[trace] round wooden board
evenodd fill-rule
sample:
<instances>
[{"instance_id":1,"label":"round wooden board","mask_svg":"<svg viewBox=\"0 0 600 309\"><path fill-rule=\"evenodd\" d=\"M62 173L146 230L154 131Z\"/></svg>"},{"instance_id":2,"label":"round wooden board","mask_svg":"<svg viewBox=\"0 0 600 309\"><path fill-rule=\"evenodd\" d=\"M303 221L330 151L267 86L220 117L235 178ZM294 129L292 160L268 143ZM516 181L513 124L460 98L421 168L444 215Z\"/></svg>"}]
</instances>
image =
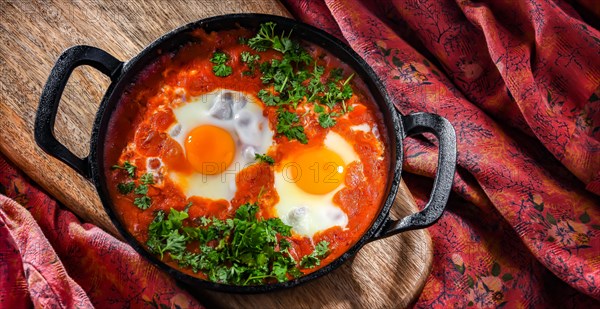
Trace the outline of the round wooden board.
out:
<instances>
[{"instance_id":1,"label":"round wooden board","mask_svg":"<svg viewBox=\"0 0 600 309\"><path fill-rule=\"evenodd\" d=\"M130 59L150 42L172 29L192 21L221 14L251 12L290 16L283 6L275 0L217 1L68 1L0 0L0 120L0 151L47 191L85 221L94 223L115 236L120 237L103 210L93 185L60 162L50 157L35 145L33 138L33 123L41 90L56 59L63 50L73 45L82 44L96 46L105 50L122 60ZM290 290L257 295L236 295L207 291L194 292L200 301L210 307L249 308L402 308L414 302L422 289L431 267L432 257L432 243L426 230L418 230L404 233L368 244L360 250L356 257L329 275ZM109 83L108 78L91 68L78 68L71 77L63 95L55 127L56 138L82 158L88 154L91 129L98 105ZM398 218L416 211L415 203L402 182L392 215Z\"/></svg>"}]
</instances>

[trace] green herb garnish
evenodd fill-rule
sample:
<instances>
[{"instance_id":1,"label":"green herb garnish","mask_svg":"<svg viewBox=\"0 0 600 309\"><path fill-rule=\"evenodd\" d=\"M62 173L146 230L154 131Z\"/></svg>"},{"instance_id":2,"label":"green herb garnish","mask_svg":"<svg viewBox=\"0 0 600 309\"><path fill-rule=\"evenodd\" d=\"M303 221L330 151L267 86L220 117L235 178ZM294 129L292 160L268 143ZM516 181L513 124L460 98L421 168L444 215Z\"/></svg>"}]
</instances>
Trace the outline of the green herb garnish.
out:
<instances>
[{"instance_id":1,"label":"green herb garnish","mask_svg":"<svg viewBox=\"0 0 600 309\"><path fill-rule=\"evenodd\" d=\"M315 104L315 111L318 115L319 124L324 128L330 128L336 124L336 118L352 110L352 106L348 108L345 101L352 97L353 91L350 82L353 76L351 75L342 81L344 71L340 68L334 68L330 70L327 79L323 81L325 70L323 66L318 65L316 60L296 41L290 38L291 33L277 33L275 23L269 22L261 25L256 35L248 40L248 46L257 51L264 51L272 49L281 53L282 58L261 63L259 68L262 75L261 80L267 87L259 91L257 95L267 106L275 106L282 107L284 111L295 110L299 104L309 102ZM284 135L290 139L296 139L303 143L308 142L302 126L293 124L298 122L297 116L284 113L279 110L277 119L284 122L277 125L278 133ZM255 63L258 59L250 58L251 54L247 52L242 52L242 61ZM328 111L317 112L317 101L328 107Z\"/></svg>"},{"instance_id":2,"label":"green herb garnish","mask_svg":"<svg viewBox=\"0 0 600 309\"><path fill-rule=\"evenodd\" d=\"M258 92L257 96L264 102L266 106L276 106L278 105L280 101L280 97L274 94L270 91L266 89L262 89Z\"/></svg>"},{"instance_id":3,"label":"green herb garnish","mask_svg":"<svg viewBox=\"0 0 600 309\"><path fill-rule=\"evenodd\" d=\"M134 192L135 194L146 195L148 192L148 186L144 184L141 184L135 188Z\"/></svg>"},{"instance_id":4,"label":"green herb garnish","mask_svg":"<svg viewBox=\"0 0 600 309\"><path fill-rule=\"evenodd\" d=\"M283 282L302 275L297 262L289 253L290 243L284 238L291 236L291 227L286 225L278 218L263 219L256 216L259 209L257 203L247 203L240 206L232 219L221 220L216 218L201 217L194 222L199 222L199 226L195 227L184 225L184 220L188 219L187 208L182 211L178 211L172 208L168 216L162 211L158 212L149 227L149 237L146 244L153 253L158 254L163 258L166 253L182 267L190 267L194 272L203 271L211 281L237 285L246 285L263 284L265 279L269 279ZM306 259L315 265L319 264L313 260L325 256L327 250L327 243L324 248L321 242ZM200 253L191 252L187 248L191 242L196 243Z\"/></svg>"},{"instance_id":5,"label":"green herb garnish","mask_svg":"<svg viewBox=\"0 0 600 309\"><path fill-rule=\"evenodd\" d=\"M255 159L267 164L272 165L275 163L275 160L271 157L265 154L260 154L256 153L255 155Z\"/></svg>"},{"instance_id":6,"label":"green herb garnish","mask_svg":"<svg viewBox=\"0 0 600 309\"><path fill-rule=\"evenodd\" d=\"M336 123L336 121L332 116L334 117L338 115L335 113L321 113L318 118L319 124L324 128L329 128L335 125Z\"/></svg>"},{"instance_id":7,"label":"green herb garnish","mask_svg":"<svg viewBox=\"0 0 600 309\"><path fill-rule=\"evenodd\" d=\"M295 139L304 144L308 143L307 137L304 132L304 126L297 124L299 121L299 117L294 113L284 110L279 110L278 113L277 133L282 134L291 140Z\"/></svg>"},{"instance_id":8,"label":"green herb garnish","mask_svg":"<svg viewBox=\"0 0 600 309\"><path fill-rule=\"evenodd\" d=\"M140 177L140 181L144 184L154 184L154 177L152 173L146 173Z\"/></svg>"},{"instance_id":9,"label":"green herb garnish","mask_svg":"<svg viewBox=\"0 0 600 309\"><path fill-rule=\"evenodd\" d=\"M314 112L318 114L318 120L320 125L324 128L328 128L333 126L336 124L336 120L333 117L337 116L339 114L332 112L333 113L328 113L326 112L324 107L318 104L315 104L314 108Z\"/></svg>"},{"instance_id":10,"label":"green herb garnish","mask_svg":"<svg viewBox=\"0 0 600 309\"><path fill-rule=\"evenodd\" d=\"M120 193L125 195L128 194L133 191L135 187L135 183L133 182L128 182L126 183L121 183L117 184L117 188Z\"/></svg>"},{"instance_id":11,"label":"green herb garnish","mask_svg":"<svg viewBox=\"0 0 600 309\"><path fill-rule=\"evenodd\" d=\"M336 104L351 98L353 94L352 88L349 84L350 80L354 77L351 75L340 85L334 81L330 81L327 85L327 90L324 94L324 96L320 98L321 102L331 108L335 107Z\"/></svg>"},{"instance_id":12,"label":"green herb garnish","mask_svg":"<svg viewBox=\"0 0 600 309\"><path fill-rule=\"evenodd\" d=\"M151 199L149 196L145 195L143 196L134 198L134 205L143 210L144 210L148 209L151 205Z\"/></svg>"},{"instance_id":13,"label":"green herb garnish","mask_svg":"<svg viewBox=\"0 0 600 309\"><path fill-rule=\"evenodd\" d=\"M246 51L242 51L240 55L241 57L241 61L247 65L248 67L248 71L243 72L247 75L252 75L258 63L258 60L260 60L260 55L256 54L252 54Z\"/></svg>"},{"instance_id":14,"label":"green herb garnish","mask_svg":"<svg viewBox=\"0 0 600 309\"><path fill-rule=\"evenodd\" d=\"M328 247L330 242L322 241L315 246L315 250L310 254L303 257L300 264L303 267L308 268L312 268L316 266L320 265L320 260L327 256L329 249Z\"/></svg>"},{"instance_id":15,"label":"green herb garnish","mask_svg":"<svg viewBox=\"0 0 600 309\"><path fill-rule=\"evenodd\" d=\"M182 252L185 248L186 236L179 234L179 230L182 226L183 219L189 218L187 212L183 211L178 211L172 208L167 219L164 219L165 215L163 211L158 211L154 219L149 226L149 237L147 244L151 251L159 255L163 258L164 252L168 251L177 252Z\"/></svg>"},{"instance_id":16,"label":"green herb garnish","mask_svg":"<svg viewBox=\"0 0 600 309\"><path fill-rule=\"evenodd\" d=\"M232 67L228 66L225 64L228 60L228 55L222 52L215 52L210 60L213 64L215 64L213 67L213 71L216 76L221 77L225 77L231 75L232 71Z\"/></svg>"},{"instance_id":17,"label":"green herb garnish","mask_svg":"<svg viewBox=\"0 0 600 309\"><path fill-rule=\"evenodd\" d=\"M127 171L130 177L134 177L135 175L135 173L136 167L129 162L130 161L125 161L123 165L124 166L114 165L110 168L113 169L119 169Z\"/></svg>"},{"instance_id":18,"label":"green herb garnish","mask_svg":"<svg viewBox=\"0 0 600 309\"><path fill-rule=\"evenodd\" d=\"M148 185L154 184L154 179L152 173L146 173L139 178L140 183L137 187L134 181L130 181L122 183L117 184L117 189L121 194L126 195L132 192L132 190L134 194L140 195L135 198L133 204L139 208L143 210L148 209L151 204L151 198L147 194L149 189ZM119 169L126 170L130 178L134 178L135 174L136 166L132 165L129 161L125 161L123 166L115 165L112 166L112 169Z\"/></svg>"},{"instance_id":19,"label":"green herb garnish","mask_svg":"<svg viewBox=\"0 0 600 309\"><path fill-rule=\"evenodd\" d=\"M343 70L340 68L335 68L331 70L329 74L329 79L335 82L340 81L343 75Z\"/></svg>"},{"instance_id":20,"label":"green herb garnish","mask_svg":"<svg viewBox=\"0 0 600 309\"><path fill-rule=\"evenodd\" d=\"M256 36L248 40L248 45L253 49L260 51L265 51L270 48L274 49L283 53L285 53L293 47L293 43L291 39L283 34L279 36L275 34L275 30L276 24L272 22L268 22L261 25L258 32Z\"/></svg>"}]
</instances>

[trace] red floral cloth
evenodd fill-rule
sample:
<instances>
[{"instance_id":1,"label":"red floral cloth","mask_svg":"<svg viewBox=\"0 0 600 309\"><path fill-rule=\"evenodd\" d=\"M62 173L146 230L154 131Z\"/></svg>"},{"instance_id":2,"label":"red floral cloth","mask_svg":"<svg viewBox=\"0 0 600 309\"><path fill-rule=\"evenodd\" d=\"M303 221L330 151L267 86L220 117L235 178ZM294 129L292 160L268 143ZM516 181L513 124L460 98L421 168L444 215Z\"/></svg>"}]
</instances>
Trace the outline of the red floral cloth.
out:
<instances>
[{"instance_id":1,"label":"red floral cloth","mask_svg":"<svg viewBox=\"0 0 600 309\"><path fill-rule=\"evenodd\" d=\"M286 5L298 19L325 30L346 42L371 65L386 86L398 110L405 114L422 111L441 114L455 126L458 142L458 168L448 211L437 224L429 228L434 244L434 265L417 307L454 307L597 307L600 296L600 120L600 32L586 23L570 5L563 1L534 0L512 1L427 0L385 1L321 1L287 0ZM410 138L405 141L404 178L420 204L424 205L437 162L435 139ZM598 7L598 2L585 1L577 7Z\"/></svg>"},{"instance_id":2,"label":"red floral cloth","mask_svg":"<svg viewBox=\"0 0 600 309\"><path fill-rule=\"evenodd\" d=\"M385 84L399 110L405 114L421 111L436 113L448 118L456 128L458 140L458 168L448 210L436 225L429 228L434 242L434 267L416 307L538 307L597 308L600 297L600 70L600 32L585 22L567 2L546 0L500 1L434 0L380 1L289 1L287 5L297 18L324 29L347 42L373 67ZM0 156L0 308L43 307L200 307L196 300L138 255L130 247L90 224L82 223L71 213L62 209ZM405 145L404 178L421 206L426 201L437 161L436 141L423 138L408 138ZM583 1L575 7L589 8L583 16L599 14L597 2Z\"/></svg>"},{"instance_id":3,"label":"red floral cloth","mask_svg":"<svg viewBox=\"0 0 600 309\"><path fill-rule=\"evenodd\" d=\"M82 223L70 212L60 208L55 201L35 186L0 155L0 308L15 309L32 307L39 308L134 308L203 308L188 292L178 288L173 279L153 266L138 254L128 245L118 240L92 224Z\"/></svg>"}]
</instances>

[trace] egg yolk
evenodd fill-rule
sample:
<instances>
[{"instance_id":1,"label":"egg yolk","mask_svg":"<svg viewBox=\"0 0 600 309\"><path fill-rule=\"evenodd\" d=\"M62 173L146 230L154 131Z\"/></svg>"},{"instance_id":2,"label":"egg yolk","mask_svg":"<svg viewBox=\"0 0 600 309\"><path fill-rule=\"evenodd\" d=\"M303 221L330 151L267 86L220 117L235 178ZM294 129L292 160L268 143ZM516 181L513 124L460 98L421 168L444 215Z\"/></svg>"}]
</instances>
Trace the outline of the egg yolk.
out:
<instances>
[{"instance_id":1,"label":"egg yolk","mask_svg":"<svg viewBox=\"0 0 600 309\"><path fill-rule=\"evenodd\" d=\"M296 183L297 186L308 193L320 195L331 192L341 184L344 178L345 171L344 162L338 154L326 148L314 148L307 149L296 155L291 159L287 166L289 173L290 180Z\"/></svg>"},{"instance_id":2,"label":"egg yolk","mask_svg":"<svg viewBox=\"0 0 600 309\"><path fill-rule=\"evenodd\" d=\"M235 156L235 141L227 130L213 125L202 125L193 129L185 139L185 148L187 160L194 169L203 174L208 175L212 175L219 174L226 170L232 162Z\"/></svg>"}]
</instances>

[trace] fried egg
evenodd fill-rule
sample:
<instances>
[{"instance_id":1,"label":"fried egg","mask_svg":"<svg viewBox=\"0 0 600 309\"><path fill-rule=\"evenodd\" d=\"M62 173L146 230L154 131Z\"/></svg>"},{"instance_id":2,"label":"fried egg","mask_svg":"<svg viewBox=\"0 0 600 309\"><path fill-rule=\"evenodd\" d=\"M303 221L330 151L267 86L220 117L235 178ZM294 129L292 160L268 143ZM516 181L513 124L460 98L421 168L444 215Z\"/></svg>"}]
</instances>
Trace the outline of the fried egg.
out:
<instances>
[{"instance_id":1,"label":"fried egg","mask_svg":"<svg viewBox=\"0 0 600 309\"><path fill-rule=\"evenodd\" d=\"M187 197L198 196L215 200L222 199L231 200L235 194L237 173L254 162L256 153L265 153L273 142L273 132L269 127L268 119L263 116L263 108L261 104L243 93L224 89L221 89L193 98L188 102L172 109L177 122L169 128L169 135L180 144L185 153L186 159L195 172L190 174L172 172L168 175L175 183L179 184Z\"/></svg>"},{"instance_id":2,"label":"fried egg","mask_svg":"<svg viewBox=\"0 0 600 309\"><path fill-rule=\"evenodd\" d=\"M360 160L353 148L343 137L334 132L329 132L326 137L322 146L306 148L298 153L291 154L278 165L275 172L274 186L280 196L280 200L275 206L277 216L286 224L292 226L293 231L301 236L311 237L316 233L335 226L346 227L348 223L348 216L343 210L333 203L333 196L344 187L345 168L352 162Z\"/></svg>"}]
</instances>

